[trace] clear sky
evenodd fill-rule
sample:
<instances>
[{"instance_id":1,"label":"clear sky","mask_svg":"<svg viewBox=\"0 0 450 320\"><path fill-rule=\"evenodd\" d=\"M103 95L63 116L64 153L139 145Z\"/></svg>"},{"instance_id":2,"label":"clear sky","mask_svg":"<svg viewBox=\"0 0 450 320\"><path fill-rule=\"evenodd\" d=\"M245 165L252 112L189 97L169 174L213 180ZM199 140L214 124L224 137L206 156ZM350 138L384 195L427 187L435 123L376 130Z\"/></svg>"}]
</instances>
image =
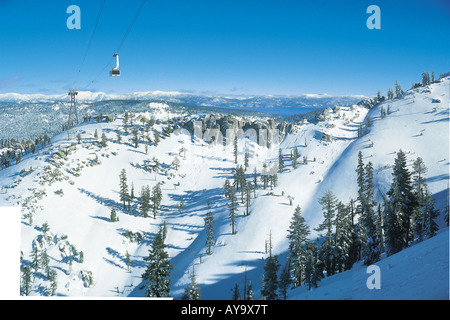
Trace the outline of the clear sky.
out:
<instances>
[{"instance_id":1,"label":"clear sky","mask_svg":"<svg viewBox=\"0 0 450 320\"><path fill-rule=\"evenodd\" d=\"M207 0L159 1L147 0L131 31L119 51L121 76L117 78L109 77L109 70L116 65L112 56L119 46L142 0L106 0L95 33L93 35L102 0L46 0L42 1L0 0L0 92L62 94L72 87L110 93L126 93L140 91L176 91L215 94L285 94L326 93L334 95L359 94L374 96L379 88L384 95L397 79L404 89L409 89L413 81L421 82L421 71L435 71L437 75L450 70L450 0L407 1L395 0L307 0ZM377 4L381 10L381 29L369 30L366 25L368 5ZM81 10L81 29L67 29L66 22L70 15L66 11L69 5L78 5ZM87 51L89 39L92 34L92 41Z\"/></svg>"}]
</instances>

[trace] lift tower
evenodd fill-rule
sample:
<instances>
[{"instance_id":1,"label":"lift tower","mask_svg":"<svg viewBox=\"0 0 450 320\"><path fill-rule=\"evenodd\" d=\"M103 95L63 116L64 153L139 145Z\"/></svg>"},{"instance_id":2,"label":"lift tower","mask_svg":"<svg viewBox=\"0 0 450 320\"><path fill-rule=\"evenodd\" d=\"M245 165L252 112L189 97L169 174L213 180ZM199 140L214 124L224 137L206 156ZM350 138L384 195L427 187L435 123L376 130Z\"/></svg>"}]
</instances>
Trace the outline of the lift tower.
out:
<instances>
[{"instance_id":1,"label":"lift tower","mask_svg":"<svg viewBox=\"0 0 450 320\"><path fill-rule=\"evenodd\" d=\"M72 118L72 114L74 114L75 120L76 121L75 124L77 124L79 120L78 121L78 116L76 104L76 96L78 93L76 90L72 89L70 89L68 95L70 95L71 102L70 103L69 116L68 118L67 129L69 129L74 126L74 121Z\"/></svg>"}]
</instances>

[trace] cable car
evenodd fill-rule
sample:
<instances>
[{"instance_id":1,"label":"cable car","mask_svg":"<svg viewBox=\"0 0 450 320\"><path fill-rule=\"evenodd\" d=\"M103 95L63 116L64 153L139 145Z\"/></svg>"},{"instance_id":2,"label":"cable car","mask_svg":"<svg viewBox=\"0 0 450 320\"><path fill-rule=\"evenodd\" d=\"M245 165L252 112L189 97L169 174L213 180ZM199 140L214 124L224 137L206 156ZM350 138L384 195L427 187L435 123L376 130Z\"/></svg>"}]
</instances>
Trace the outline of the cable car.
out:
<instances>
[{"instance_id":1,"label":"cable car","mask_svg":"<svg viewBox=\"0 0 450 320\"><path fill-rule=\"evenodd\" d=\"M110 76L115 77L120 76L119 63L119 57L117 53L116 53L112 56L116 58L116 67L112 68L112 70L110 72Z\"/></svg>"}]
</instances>

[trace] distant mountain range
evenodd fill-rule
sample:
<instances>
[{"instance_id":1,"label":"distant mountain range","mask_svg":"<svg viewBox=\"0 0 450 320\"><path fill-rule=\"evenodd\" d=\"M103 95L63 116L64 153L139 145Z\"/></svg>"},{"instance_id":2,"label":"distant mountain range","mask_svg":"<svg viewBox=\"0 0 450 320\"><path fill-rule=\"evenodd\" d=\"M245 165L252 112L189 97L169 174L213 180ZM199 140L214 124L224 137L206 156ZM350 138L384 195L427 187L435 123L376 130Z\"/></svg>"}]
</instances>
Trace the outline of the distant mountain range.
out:
<instances>
[{"instance_id":1,"label":"distant mountain range","mask_svg":"<svg viewBox=\"0 0 450 320\"><path fill-rule=\"evenodd\" d=\"M366 97L362 95L350 95L336 96L324 94L282 95L255 95L251 96L217 95L205 95L177 92L152 91L146 92L137 92L126 94L109 94L101 92L80 91L77 97L77 101L81 103L92 103L111 100L146 100L172 102L186 105L201 106L207 106L227 108L253 110L283 116L288 116L299 113L304 113L317 108L325 108L355 104ZM54 95L32 94L5 93L0 95L0 102L20 104L29 103L48 103L69 102L69 98L67 94Z\"/></svg>"}]
</instances>

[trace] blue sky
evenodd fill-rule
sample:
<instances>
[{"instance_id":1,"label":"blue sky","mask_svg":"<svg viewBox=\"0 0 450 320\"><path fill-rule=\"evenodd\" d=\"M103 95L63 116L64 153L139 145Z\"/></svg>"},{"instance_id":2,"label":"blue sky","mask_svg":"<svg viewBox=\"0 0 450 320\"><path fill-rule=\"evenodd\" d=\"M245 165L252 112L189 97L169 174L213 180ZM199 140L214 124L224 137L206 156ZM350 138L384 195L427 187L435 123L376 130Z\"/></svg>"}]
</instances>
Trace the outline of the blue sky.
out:
<instances>
[{"instance_id":1,"label":"blue sky","mask_svg":"<svg viewBox=\"0 0 450 320\"><path fill-rule=\"evenodd\" d=\"M112 56L118 47L142 0L106 0L97 28L86 56L85 63L81 64L100 9L101 0L54 0L36 1L0 0L0 94L9 92L55 94L65 93L73 84L75 88L112 93L124 93L156 90L216 94L285 94L326 93L336 95L354 94L375 95L379 88L384 95L397 79L404 89L409 89L413 81L420 82L422 70L444 73L450 70L450 0L409 1L375 0L327 0L307 1L271 0L147 1L119 53L122 76L118 78L109 77L108 71L115 65ZM374 4L381 8L381 30L370 30L366 27L367 7ZM66 13L68 5L78 5L81 10L81 30L69 30L65 24L70 15ZM109 61L107 69L100 73Z\"/></svg>"}]
</instances>

